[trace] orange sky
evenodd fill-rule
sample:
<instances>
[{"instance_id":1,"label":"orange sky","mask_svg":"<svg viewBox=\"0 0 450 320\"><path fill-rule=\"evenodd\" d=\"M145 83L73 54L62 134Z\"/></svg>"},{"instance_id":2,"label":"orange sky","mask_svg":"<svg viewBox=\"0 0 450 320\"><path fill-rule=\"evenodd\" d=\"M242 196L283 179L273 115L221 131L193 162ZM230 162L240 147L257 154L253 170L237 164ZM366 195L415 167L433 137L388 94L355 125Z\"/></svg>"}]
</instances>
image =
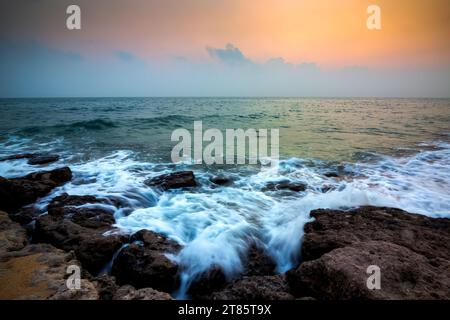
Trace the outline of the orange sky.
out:
<instances>
[{"instance_id":1,"label":"orange sky","mask_svg":"<svg viewBox=\"0 0 450 320\"><path fill-rule=\"evenodd\" d=\"M204 59L208 57L205 47L223 47L228 43L232 43L251 59L260 62L275 57L282 57L290 63L314 62L323 67L340 67L354 65L383 68L421 66L448 66L450 55L450 0L322 0L164 0L146 1L142 0L126 1L114 0L86 1L61 1L43 0L34 2L27 1L27 9L12 5L17 12L6 19L7 28L2 30L2 34L37 40L55 47L90 53L99 53L111 50L125 50L145 59L163 59L177 57L186 57L192 59ZM78 3L82 10L82 30L75 33L64 29L65 5ZM366 9L369 4L378 4L382 10L382 31L369 31L366 27ZM20 10L23 19L18 18Z\"/></svg>"}]
</instances>

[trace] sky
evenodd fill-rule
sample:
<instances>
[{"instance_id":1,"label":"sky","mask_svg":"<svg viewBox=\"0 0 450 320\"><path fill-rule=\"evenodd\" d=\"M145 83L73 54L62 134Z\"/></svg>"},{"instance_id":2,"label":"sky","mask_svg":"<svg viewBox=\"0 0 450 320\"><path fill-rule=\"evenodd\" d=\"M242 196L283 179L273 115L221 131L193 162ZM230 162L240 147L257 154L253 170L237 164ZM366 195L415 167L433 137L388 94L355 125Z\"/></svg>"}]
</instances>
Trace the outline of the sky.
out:
<instances>
[{"instance_id":1,"label":"sky","mask_svg":"<svg viewBox=\"0 0 450 320\"><path fill-rule=\"evenodd\" d=\"M176 0L0 0L0 97L68 97L91 96L306 96L335 97L343 96L398 97L450 97L450 2L446 0ZM66 25L66 8L71 4L77 4L81 9L81 30L67 30ZM370 30L366 27L367 7L374 4L381 8L381 30Z\"/></svg>"}]
</instances>

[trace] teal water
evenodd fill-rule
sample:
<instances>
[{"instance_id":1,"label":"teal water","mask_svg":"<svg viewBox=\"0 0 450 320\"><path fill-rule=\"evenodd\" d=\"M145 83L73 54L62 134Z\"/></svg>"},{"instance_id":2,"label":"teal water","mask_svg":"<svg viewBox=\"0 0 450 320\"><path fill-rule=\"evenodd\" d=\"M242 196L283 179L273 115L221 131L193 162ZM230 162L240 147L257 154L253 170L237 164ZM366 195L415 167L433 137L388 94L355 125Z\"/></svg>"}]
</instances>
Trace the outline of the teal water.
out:
<instances>
[{"instance_id":1,"label":"teal water","mask_svg":"<svg viewBox=\"0 0 450 320\"><path fill-rule=\"evenodd\" d=\"M310 210L320 208L347 208L365 205L390 206L425 215L450 217L450 99L330 99L308 98L105 98L98 99L0 99L0 156L29 152L53 152L62 155L60 162L44 167L28 166L25 160L0 162L0 175L8 177L20 176L39 169L69 165L74 173L73 181L54 191L35 205L45 214L46 205L51 198L63 192L121 198L128 206L113 213L122 232L132 232L145 228L165 234L185 246L179 255L174 258L183 268L182 285L178 293L181 298L195 276L215 264L221 266L230 277L242 271L241 255L247 248L248 239L253 238L266 248L276 261L281 273L298 263L303 226L309 219ZM170 153L175 143L170 140L171 132L179 127L193 131L193 123L202 119L204 128L233 129L280 129L280 162L277 168L263 168L245 165L228 167L200 166L184 163L170 163ZM178 190L162 193L145 186L143 182L147 177L183 169L193 170L201 186L191 190ZM264 191L266 183L286 180L307 184L306 192ZM233 185L217 187L208 179L219 173L233 178ZM339 172L340 178L326 176L330 172Z\"/></svg>"}]
</instances>

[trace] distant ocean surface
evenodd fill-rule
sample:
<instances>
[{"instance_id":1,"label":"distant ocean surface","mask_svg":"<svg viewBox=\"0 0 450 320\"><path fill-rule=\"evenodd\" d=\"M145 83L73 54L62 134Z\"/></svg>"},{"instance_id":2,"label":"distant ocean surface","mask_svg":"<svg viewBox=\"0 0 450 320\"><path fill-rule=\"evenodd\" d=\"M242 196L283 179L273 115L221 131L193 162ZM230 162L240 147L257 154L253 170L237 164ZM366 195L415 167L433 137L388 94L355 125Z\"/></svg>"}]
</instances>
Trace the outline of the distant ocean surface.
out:
<instances>
[{"instance_id":1,"label":"distant ocean surface","mask_svg":"<svg viewBox=\"0 0 450 320\"><path fill-rule=\"evenodd\" d=\"M239 273L242 267L240 257L249 236L258 240L277 261L280 273L298 263L298 255L303 226L309 219L310 210L318 208L347 208L364 205L389 206L431 216L450 217L450 99L330 99L308 98L117 98L75 99L0 99L0 156L29 152L51 152L63 156L59 162L41 168L27 165L25 160L0 162L0 175L7 177L21 176L32 171L68 165L74 173L74 180L38 202L43 210L50 199L61 193L121 197L129 208L116 211L117 226L129 233L145 228L165 234L185 246L176 258L184 269L181 296L193 277L214 264L220 265L230 275ZM170 153L175 143L170 141L171 132L179 127L193 131L193 122L202 119L204 129L275 128L280 129L280 167L266 170L250 165L222 167L170 163ZM194 171L201 186L195 189L158 193L142 183L146 178L163 173L186 169ZM264 191L266 183L285 180L306 183L306 192ZM210 176L222 174L234 179L233 185L218 187L209 181ZM328 177L330 172L338 173L340 177Z\"/></svg>"}]
</instances>

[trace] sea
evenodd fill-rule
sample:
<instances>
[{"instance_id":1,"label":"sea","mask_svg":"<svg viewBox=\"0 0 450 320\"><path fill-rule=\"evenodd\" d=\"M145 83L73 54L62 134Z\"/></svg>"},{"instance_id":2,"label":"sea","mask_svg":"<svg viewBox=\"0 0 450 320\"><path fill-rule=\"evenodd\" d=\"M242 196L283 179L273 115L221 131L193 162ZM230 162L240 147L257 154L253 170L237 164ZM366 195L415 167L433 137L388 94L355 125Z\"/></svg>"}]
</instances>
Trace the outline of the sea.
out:
<instances>
[{"instance_id":1,"label":"sea","mask_svg":"<svg viewBox=\"0 0 450 320\"><path fill-rule=\"evenodd\" d=\"M212 266L220 266L230 279L243 271L243 257L252 239L264 247L277 263L277 272L284 272L298 264L304 224L311 220L310 211L318 208L347 209L367 205L395 207L414 213L435 217L450 217L450 99L312 98L40 98L36 99L0 99L0 157L23 153L55 153L61 156L59 162L41 166L29 166L24 159L0 162L0 176L9 178L22 176L31 172L69 166L75 174L72 181L54 190L35 205L44 215L49 201L58 194L91 195L120 199L125 205L119 209L113 209L117 227L125 234L146 229L164 234L184 246L179 254L170 257L181 265L181 285L175 295L183 298L193 280ZM195 121L202 121L204 129L279 129L279 161L276 166L252 165L204 165L189 161L171 162L171 151L177 143L170 140L173 131L181 128L193 132ZM145 186L144 180L163 174L183 170L193 170L199 184L196 188L172 190L164 192ZM306 184L306 191L267 190L267 184L287 181ZM211 182L211 177L224 176L233 182L221 187Z\"/></svg>"}]
</instances>

